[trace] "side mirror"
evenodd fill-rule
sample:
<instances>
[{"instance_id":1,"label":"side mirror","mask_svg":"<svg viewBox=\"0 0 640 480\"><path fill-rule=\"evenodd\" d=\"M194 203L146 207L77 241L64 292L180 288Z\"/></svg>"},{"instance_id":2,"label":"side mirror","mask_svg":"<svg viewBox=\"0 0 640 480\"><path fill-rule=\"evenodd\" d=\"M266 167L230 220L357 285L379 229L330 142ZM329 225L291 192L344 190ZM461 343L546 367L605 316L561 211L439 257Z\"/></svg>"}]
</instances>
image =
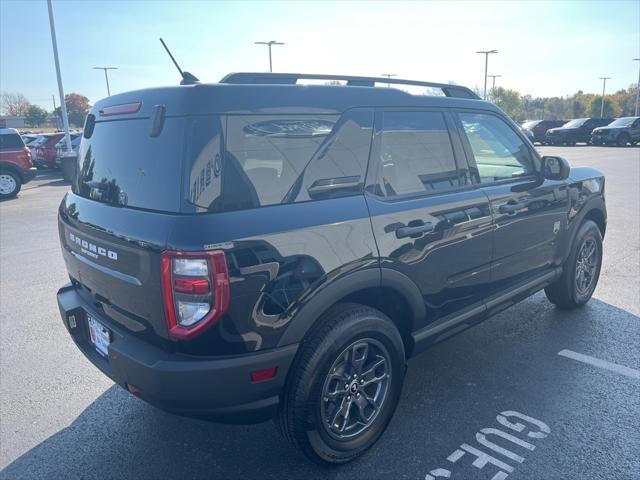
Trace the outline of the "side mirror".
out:
<instances>
[{"instance_id":1,"label":"side mirror","mask_svg":"<svg viewBox=\"0 0 640 480\"><path fill-rule=\"evenodd\" d=\"M555 156L544 156L541 160L541 174L545 179L554 180L563 180L569 177L570 170L570 166L567 160L561 157Z\"/></svg>"}]
</instances>

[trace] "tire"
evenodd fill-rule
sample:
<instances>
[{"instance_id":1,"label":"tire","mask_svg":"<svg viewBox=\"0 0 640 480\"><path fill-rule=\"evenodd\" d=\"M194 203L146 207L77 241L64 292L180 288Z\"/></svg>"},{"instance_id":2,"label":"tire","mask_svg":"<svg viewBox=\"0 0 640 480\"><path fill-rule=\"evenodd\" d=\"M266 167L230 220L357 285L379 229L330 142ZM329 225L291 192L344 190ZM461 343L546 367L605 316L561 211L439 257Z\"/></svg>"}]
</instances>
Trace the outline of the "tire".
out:
<instances>
[{"instance_id":1,"label":"tire","mask_svg":"<svg viewBox=\"0 0 640 480\"><path fill-rule=\"evenodd\" d=\"M379 311L359 304L343 303L334 306L322 316L302 343L289 375L279 409L279 426L284 437L312 461L321 465L346 463L360 456L378 440L391 420L400 396L406 365L404 346L398 330L389 318ZM357 419L366 419L362 425L352 424Z\"/></svg>"},{"instance_id":2,"label":"tire","mask_svg":"<svg viewBox=\"0 0 640 480\"><path fill-rule=\"evenodd\" d=\"M623 147L630 143L630 138L628 134L624 133L621 133L616 140L616 146L621 147Z\"/></svg>"},{"instance_id":3,"label":"tire","mask_svg":"<svg viewBox=\"0 0 640 480\"><path fill-rule=\"evenodd\" d=\"M21 188L22 182L20 176L13 172L8 170L0 171L0 199L12 198L16 196L19 192Z\"/></svg>"},{"instance_id":4,"label":"tire","mask_svg":"<svg viewBox=\"0 0 640 480\"><path fill-rule=\"evenodd\" d=\"M574 240L570 253L563 266L563 272L560 278L544 289L548 299L560 309L573 309L584 305L589 301L597 285L600 273L602 260L602 237L598 227L592 220L587 220L581 226ZM583 258L583 253L590 251L593 246L594 257L588 261ZM586 273L589 268L591 269L588 282L584 282ZM579 260L581 265L579 270Z\"/></svg>"}]
</instances>

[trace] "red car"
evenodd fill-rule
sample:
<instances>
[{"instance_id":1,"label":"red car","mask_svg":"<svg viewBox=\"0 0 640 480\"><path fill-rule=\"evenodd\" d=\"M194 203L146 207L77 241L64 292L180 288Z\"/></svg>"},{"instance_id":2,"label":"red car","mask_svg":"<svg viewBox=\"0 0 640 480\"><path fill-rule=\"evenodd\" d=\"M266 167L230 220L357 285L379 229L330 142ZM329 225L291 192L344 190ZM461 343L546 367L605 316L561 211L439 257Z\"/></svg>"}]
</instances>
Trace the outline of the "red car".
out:
<instances>
[{"instance_id":1,"label":"red car","mask_svg":"<svg viewBox=\"0 0 640 480\"><path fill-rule=\"evenodd\" d=\"M560 127L566 123L566 120L535 120L533 121L527 121L522 124L522 128L526 131L531 132L530 138L533 138L532 142L536 142L544 144L545 136L548 129Z\"/></svg>"},{"instance_id":2,"label":"red car","mask_svg":"<svg viewBox=\"0 0 640 480\"><path fill-rule=\"evenodd\" d=\"M0 199L8 198L16 196L21 188L22 184L26 183L35 177L36 173L36 169L33 165L30 151L25 145L19 134L15 129L4 128L0 130Z\"/></svg>"},{"instance_id":3,"label":"red car","mask_svg":"<svg viewBox=\"0 0 640 480\"><path fill-rule=\"evenodd\" d=\"M57 155L56 147L57 143L64 137L64 133L55 133L48 136L46 140L36 148L36 152L34 162L37 167L43 167L56 168L56 153Z\"/></svg>"}]
</instances>

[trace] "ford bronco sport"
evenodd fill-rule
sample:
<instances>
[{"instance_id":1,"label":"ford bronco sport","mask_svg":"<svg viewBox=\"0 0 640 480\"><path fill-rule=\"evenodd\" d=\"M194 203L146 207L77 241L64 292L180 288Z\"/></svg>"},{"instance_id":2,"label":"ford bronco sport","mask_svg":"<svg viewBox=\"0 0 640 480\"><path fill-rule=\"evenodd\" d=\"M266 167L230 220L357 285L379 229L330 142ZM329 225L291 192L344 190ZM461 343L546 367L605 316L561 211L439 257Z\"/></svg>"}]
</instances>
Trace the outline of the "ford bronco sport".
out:
<instances>
[{"instance_id":1,"label":"ford bronco sport","mask_svg":"<svg viewBox=\"0 0 640 480\"><path fill-rule=\"evenodd\" d=\"M345 463L374 445L390 421L400 396L408 358L543 289L558 308L576 308L588 302L598 282L606 222L603 174L589 168L572 168L560 157L540 157L515 124L498 108L461 86L391 79L315 75L230 73L217 84L195 84L123 93L97 102L87 118L79 153L77 179L59 207L59 234L70 281L57 295L62 320L79 349L98 368L127 391L166 411L188 416L246 423L276 417L284 437L316 463ZM376 85L409 85L440 90L444 95L416 95ZM301 85L307 79L340 80L345 85Z\"/></svg>"}]
</instances>

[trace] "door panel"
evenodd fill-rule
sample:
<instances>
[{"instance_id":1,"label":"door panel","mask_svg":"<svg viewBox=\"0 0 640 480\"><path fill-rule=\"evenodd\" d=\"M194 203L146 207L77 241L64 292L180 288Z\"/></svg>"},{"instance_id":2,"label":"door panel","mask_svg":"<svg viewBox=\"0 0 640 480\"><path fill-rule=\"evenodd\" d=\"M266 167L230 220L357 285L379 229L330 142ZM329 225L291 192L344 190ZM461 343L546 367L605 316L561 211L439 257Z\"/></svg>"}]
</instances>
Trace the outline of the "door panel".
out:
<instances>
[{"instance_id":1,"label":"door panel","mask_svg":"<svg viewBox=\"0 0 640 480\"><path fill-rule=\"evenodd\" d=\"M417 285L423 296L427 313L427 324L472 305L481 305L488 286L492 245L491 234L492 222L488 199L484 193L470 184L467 165L459 138L450 134L451 123L442 111L388 111L376 113L376 129L370 163L370 171L376 172L375 178L368 184L366 197L374 233L383 267L395 269L406 275Z\"/></svg>"},{"instance_id":2,"label":"door panel","mask_svg":"<svg viewBox=\"0 0 640 480\"><path fill-rule=\"evenodd\" d=\"M558 261L559 250L558 246L562 241L567 227L568 191L564 182L553 181L537 182L526 181L504 185L489 186L481 188L489 198L494 219L495 227L493 238L493 258L491 270L491 294L503 291L518 282L528 279L549 269Z\"/></svg>"},{"instance_id":3,"label":"door panel","mask_svg":"<svg viewBox=\"0 0 640 480\"><path fill-rule=\"evenodd\" d=\"M393 268L405 274L415 282L422 293L427 310L427 323L431 322L474 304L481 304L489 282L491 250L491 217L487 197L480 190L465 191L396 202L387 202L371 196L367 198L374 233L384 268ZM405 236L402 229L420 226L428 227L425 231Z\"/></svg>"},{"instance_id":4,"label":"door panel","mask_svg":"<svg viewBox=\"0 0 640 480\"><path fill-rule=\"evenodd\" d=\"M491 274L491 284L488 290L490 295L496 295L514 286L519 282L528 280L549 270L559 262L559 245L566 231L568 206L568 191L566 182L542 180L536 171L540 160L520 134L499 115L485 112L458 112L456 116L474 180L489 199L494 223Z\"/></svg>"}]
</instances>

